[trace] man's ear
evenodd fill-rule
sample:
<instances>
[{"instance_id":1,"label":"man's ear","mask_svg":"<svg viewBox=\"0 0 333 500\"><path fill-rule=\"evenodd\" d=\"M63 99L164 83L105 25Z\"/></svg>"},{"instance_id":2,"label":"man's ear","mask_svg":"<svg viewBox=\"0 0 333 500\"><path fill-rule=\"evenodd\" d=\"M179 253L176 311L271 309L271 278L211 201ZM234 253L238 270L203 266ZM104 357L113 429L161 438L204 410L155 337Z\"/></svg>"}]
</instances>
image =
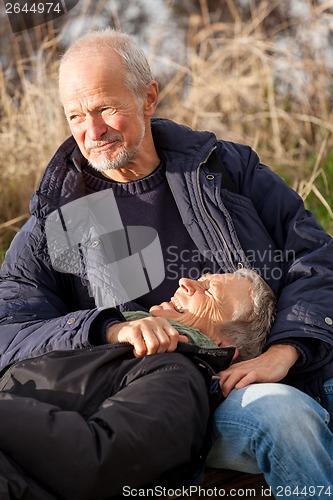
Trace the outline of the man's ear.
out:
<instances>
[{"instance_id":1,"label":"man's ear","mask_svg":"<svg viewBox=\"0 0 333 500\"><path fill-rule=\"evenodd\" d=\"M144 115L150 117L154 115L158 102L158 84L153 80L149 83L148 89L147 89L143 107Z\"/></svg>"}]
</instances>

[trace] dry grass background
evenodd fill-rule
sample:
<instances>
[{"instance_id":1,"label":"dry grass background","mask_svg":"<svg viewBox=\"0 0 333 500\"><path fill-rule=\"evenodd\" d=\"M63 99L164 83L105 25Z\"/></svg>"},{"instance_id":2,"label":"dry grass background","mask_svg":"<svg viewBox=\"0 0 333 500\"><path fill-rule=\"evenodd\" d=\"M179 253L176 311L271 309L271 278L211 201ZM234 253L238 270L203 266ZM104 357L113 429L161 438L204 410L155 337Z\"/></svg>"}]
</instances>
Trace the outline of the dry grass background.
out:
<instances>
[{"instance_id":1,"label":"dry grass background","mask_svg":"<svg viewBox=\"0 0 333 500\"><path fill-rule=\"evenodd\" d=\"M247 19L243 19L242 10L231 0L227 0L228 14L225 21L222 11L219 19L213 19L208 10L206 0L200 0L200 11L188 17L186 62L166 61L158 50L158 42L154 41L148 57L154 63L162 62L169 67L168 77L161 76L159 115L184 123L194 128L212 130L221 138L251 145L259 153L262 160L281 175L317 210L319 218L327 230L333 234L333 170L332 139L333 135L332 106L332 68L328 67L327 55L313 43L313 33L324 18L333 27L332 0L318 6L311 4L310 16L300 25L284 19L270 27L270 17L279 2L260 1ZM57 36L50 26L46 30L35 28L34 37L38 50L22 51L22 43L27 43L24 37L16 36L12 52L11 70L16 73L16 85L9 85L7 75L0 75L0 248L4 249L27 216L29 199L50 157L69 133L58 98L57 90L58 44L70 26L65 24ZM290 43L276 43L287 36ZM95 27L92 19L90 28Z\"/></svg>"}]
</instances>

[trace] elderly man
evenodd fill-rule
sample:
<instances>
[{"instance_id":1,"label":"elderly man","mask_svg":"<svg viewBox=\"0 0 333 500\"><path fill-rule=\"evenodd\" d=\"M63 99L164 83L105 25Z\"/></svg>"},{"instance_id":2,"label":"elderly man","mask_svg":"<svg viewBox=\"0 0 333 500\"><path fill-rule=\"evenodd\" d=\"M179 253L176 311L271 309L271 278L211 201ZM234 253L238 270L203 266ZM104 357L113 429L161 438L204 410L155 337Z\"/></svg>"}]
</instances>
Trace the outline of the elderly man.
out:
<instances>
[{"instance_id":1,"label":"elderly man","mask_svg":"<svg viewBox=\"0 0 333 500\"><path fill-rule=\"evenodd\" d=\"M74 200L108 189L112 189L124 226L149 226L157 231L162 247L165 266L165 277L162 283L136 299L138 307L148 309L154 304L168 300L181 276L199 277L203 272L232 273L240 266L256 268L277 294L278 302L276 319L269 336L264 353L254 359L235 364L220 374L221 386L226 398L216 411L215 418L219 436L208 458L209 465L263 474L275 494L289 488L288 498L306 499L310 487L331 488L333 466L332 451L333 436L328 426L329 412L333 414L333 337L332 301L333 297L333 242L303 205L302 200L262 163L249 147L218 140L211 132L198 132L166 120L153 118L158 102L158 88L143 54L130 37L107 30L86 35L74 43L63 57L60 69L60 95L72 135L60 148L48 166L31 204L32 217L14 240L1 272L1 361L3 369L22 359L61 349L69 350L107 343L120 339L132 343L139 355L144 338L144 351L150 354L174 351L180 336L164 318L146 318L128 322L121 321L114 308L98 309L83 276L62 275L50 262L44 228L47 215Z\"/></svg>"}]
</instances>

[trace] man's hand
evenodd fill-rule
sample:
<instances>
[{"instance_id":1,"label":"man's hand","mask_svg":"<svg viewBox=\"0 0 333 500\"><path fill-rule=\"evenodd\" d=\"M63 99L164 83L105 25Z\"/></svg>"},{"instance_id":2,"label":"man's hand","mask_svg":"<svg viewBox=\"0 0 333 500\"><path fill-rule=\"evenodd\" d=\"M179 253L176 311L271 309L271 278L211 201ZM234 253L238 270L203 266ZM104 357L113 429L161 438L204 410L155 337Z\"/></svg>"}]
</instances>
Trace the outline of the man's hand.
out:
<instances>
[{"instance_id":1,"label":"man's hand","mask_svg":"<svg viewBox=\"0 0 333 500\"><path fill-rule=\"evenodd\" d=\"M299 357L299 353L295 347L288 345L275 345L270 347L267 351L256 358L249 360L233 364L227 369L219 373L220 379L220 383L224 396L227 397L233 388L240 389L245 387L250 384L258 382L279 382L287 375L289 370L295 363Z\"/></svg>"},{"instance_id":2,"label":"man's hand","mask_svg":"<svg viewBox=\"0 0 333 500\"><path fill-rule=\"evenodd\" d=\"M188 342L187 337L178 333L176 329L172 327L170 323L164 318L149 317L127 322L117 323L110 326L107 331L106 336L108 343L121 342L128 342L134 346L134 355L137 357L147 354L152 354L166 352L173 352L176 348L179 341L184 342Z\"/></svg>"}]
</instances>

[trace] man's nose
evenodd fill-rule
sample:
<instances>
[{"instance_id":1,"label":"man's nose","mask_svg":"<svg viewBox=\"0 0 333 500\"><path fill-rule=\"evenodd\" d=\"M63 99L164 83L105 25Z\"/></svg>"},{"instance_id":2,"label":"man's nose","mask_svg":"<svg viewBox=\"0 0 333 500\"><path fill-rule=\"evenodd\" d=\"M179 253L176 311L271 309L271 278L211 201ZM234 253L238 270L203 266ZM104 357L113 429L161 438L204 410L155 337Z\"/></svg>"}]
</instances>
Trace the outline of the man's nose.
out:
<instances>
[{"instance_id":1,"label":"man's nose","mask_svg":"<svg viewBox=\"0 0 333 500\"><path fill-rule=\"evenodd\" d=\"M89 116L87 120L87 132L88 136L91 141L99 141L101 138L107 131L108 130L107 125L101 116Z\"/></svg>"},{"instance_id":2,"label":"man's nose","mask_svg":"<svg viewBox=\"0 0 333 500\"><path fill-rule=\"evenodd\" d=\"M195 281L188 278L181 278L179 281L179 285L180 287L187 295L192 296L195 292Z\"/></svg>"}]
</instances>

